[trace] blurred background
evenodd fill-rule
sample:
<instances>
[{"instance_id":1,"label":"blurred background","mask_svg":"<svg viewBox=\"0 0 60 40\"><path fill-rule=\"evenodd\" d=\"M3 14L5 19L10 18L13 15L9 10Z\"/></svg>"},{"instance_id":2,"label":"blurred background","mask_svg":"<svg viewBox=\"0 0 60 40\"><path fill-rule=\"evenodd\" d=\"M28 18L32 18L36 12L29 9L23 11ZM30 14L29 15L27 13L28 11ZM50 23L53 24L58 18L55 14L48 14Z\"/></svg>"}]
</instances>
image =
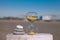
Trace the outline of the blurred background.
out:
<instances>
[{"instance_id":1,"label":"blurred background","mask_svg":"<svg viewBox=\"0 0 60 40\"><path fill-rule=\"evenodd\" d=\"M24 29L28 23L29 23L27 19L26 18L27 13L30 12L35 12L39 15L36 16L38 16L37 20L38 19L36 22L36 24L37 24L39 28L39 32L42 33L49 33L53 34L54 40L60 40L60 0L0 0L0 39L2 40L6 40L6 35L11 32L15 29L16 25L20 25L24 26Z\"/></svg>"}]
</instances>

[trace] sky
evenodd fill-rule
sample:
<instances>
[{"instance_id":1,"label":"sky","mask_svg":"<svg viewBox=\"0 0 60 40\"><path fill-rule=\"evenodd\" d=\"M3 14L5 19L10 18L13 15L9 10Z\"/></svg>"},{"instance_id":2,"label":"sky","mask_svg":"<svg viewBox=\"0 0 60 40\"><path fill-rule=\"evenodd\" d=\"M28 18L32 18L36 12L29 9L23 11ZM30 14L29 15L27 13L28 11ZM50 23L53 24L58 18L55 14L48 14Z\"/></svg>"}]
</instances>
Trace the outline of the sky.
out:
<instances>
[{"instance_id":1,"label":"sky","mask_svg":"<svg viewBox=\"0 0 60 40\"><path fill-rule=\"evenodd\" d=\"M55 15L60 17L60 0L0 0L0 17L8 16L19 17L25 15L27 14L25 13L32 12L37 12L38 14L38 16L43 15Z\"/></svg>"}]
</instances>

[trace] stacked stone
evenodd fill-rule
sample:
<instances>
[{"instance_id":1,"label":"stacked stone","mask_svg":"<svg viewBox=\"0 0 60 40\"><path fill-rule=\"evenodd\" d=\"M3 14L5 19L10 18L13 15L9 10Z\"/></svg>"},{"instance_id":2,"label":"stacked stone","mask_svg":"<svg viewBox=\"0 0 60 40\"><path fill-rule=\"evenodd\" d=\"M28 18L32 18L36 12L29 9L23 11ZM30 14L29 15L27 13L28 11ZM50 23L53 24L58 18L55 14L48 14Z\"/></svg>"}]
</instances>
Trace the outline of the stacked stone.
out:
<instances>
[{"instance_id":1,"label":"stacked stone","mask_svg":"<svg viewBox=\"0 0 60 40\"><path fill-rule=\"evenodd\" d=\"M20 35L20 34L23 35L25 33L23 27L24 26L18 25L17 25L13 32L13 34Z\"/></svg>"}]
</instances>

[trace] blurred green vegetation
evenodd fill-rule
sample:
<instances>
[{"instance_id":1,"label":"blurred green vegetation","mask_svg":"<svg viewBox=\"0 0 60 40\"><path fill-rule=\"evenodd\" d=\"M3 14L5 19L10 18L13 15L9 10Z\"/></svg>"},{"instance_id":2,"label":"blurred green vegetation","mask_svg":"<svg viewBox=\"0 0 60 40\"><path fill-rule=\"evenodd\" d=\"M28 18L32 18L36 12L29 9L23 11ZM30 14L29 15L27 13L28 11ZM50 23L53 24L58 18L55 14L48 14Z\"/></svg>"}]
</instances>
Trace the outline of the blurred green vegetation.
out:
<instances>
[{"instance_id":1,"label":"blurred green vegetation","mask_svg":"<svg viewBox=\"0 0 60 40\"><path fill-rule=\"evenodd\" d=\"M14 17L1 17L0 20L24 20L24 18Z\"/></svg>"}]
</instances>

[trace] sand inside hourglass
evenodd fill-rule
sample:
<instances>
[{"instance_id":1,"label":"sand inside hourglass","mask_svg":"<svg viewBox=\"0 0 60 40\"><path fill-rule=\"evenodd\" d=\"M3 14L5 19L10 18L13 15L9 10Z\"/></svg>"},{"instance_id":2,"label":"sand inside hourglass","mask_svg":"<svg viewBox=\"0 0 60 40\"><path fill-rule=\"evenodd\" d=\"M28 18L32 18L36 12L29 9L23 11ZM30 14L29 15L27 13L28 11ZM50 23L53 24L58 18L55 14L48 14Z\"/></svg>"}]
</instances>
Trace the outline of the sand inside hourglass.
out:
<instances>
[{"instance_id":1,"label":"sand inside hourglass","mask_svg":"<svg viewBox=\"0 0 60 40\"><path fill-rule=\"evenodd\" d=\"M27 16L27 20L31 22L33 22L37 20L37 16Z\"/></svg>"}]
</instances>

